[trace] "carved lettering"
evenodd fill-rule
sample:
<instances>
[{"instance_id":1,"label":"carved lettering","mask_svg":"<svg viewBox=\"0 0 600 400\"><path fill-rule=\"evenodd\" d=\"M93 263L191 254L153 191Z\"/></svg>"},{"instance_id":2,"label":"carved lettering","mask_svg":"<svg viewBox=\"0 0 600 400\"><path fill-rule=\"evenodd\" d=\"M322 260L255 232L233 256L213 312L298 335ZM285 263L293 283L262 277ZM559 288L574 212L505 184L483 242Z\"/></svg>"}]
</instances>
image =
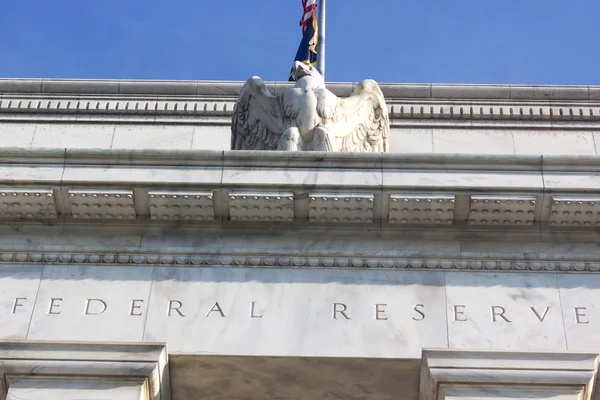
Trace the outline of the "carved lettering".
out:
<instances>
[{"instance_id":1,"label":"carved lettering","mask_svg":"<svg viewBox=\"0 0 600 400\"><path fill-rule=\"evenodd\" d=\"M425 315L422 309L424 308L424 305L422 304L418 304L413 307L413 310L420 315L417 316L413 316L412 319L412 320L417 321L421 321L425 319Z\"/></svg>"},{"instance_id":2,"label":"carved lettering","mask_svg":"<svg viewBox=\"0 0 600 400\"><path fill-rule=\"evenodd\" d=\"M376 304L375 307L375 319L378 320L388 320L387 316L385 314L386 310L385 309L381 309L381 307L387 307L387 304Z\"/></svg>"},{"instance_id":3,"label":"carved lettering","mask_svg":"<svg viewBox=\"0 0 600 400\"><path fill-rule=\"evenodd\" d=\"M508 318L504 315L506 312L505 308L501 306L491 306L491 308L492 318L493 322L497 322L497 317L498 317L502 318L505 322L512 323Z\"/></svg>"},{"instance_id":4,"label":"carved lettering","mask_svg":"<svg viewBox=\"0 0 600 400\"><path fill-rule=\"evenodd\" d=\"M206 317L210 317L208 316L213 312L217 312L224 318L226 317L220 306L218 302L215 302L213 306L211 308L206 315Z\"/></svg>"},{"instance_id":5,"label":"carved lettering","mask_svg":"<svg viewBox=\"0 0 600 400\"><path fill-rule=\"evenodd\" d=\"M255 306L256 302L251 302L250 318L261 318L263 317L262 313L261 315L256 315L255 312Z\"/></svg>"},{"instance_id":6,"label":"carved lettering","mask_svg":"<svg viewBox=\"0 0 600 400\"><path fill-rule=\"evenodd\" d=\"M129 315L132 316L142 316L142 312L137 313L136 310L140 310L142 305L137 303L143 303L144 301L145 300L135 299L131 301L131 303Z\"/></svg>"},{"instance_id":7,"label":"carved lettering","mask_svg":"<svg viewBox=\"0 0 600 400\"><path fill-rule=\"evenodd\" d=\"M84 311L84 315L99 315L105 312L107 308L107 303L100 299L87 299L86 302L85 310ZM90 311L90 306L92 302L96 302L101 304L101 310L97 311Z\"/></svg>"},{"instance_id":8,"label":"carved lettering","mask_svg":"<svg viewBox=\"0 0 600 400\"><path fill-rule=\"evenodd\" d=\"M56 302L62 302L63 299L61 298L51 298L48 310L48 314L51 315L56 315L60 314L60 310L58 310L58 308L60 305L60 303L57 304ZM56 308L57 310L54 309Z\"/></svg>"},{"instance_id":9,"label":"carved lettering","mask_svg":"<svg viewBox=\"0 0 600 400\"><path fill-rule=\"evenodd\" d=\"M577 324L589 324L589 320L583 320L581 319L586 317L585 311L587 311L587 308L585 307L576 307L574 308Z\"/></svg>"},{"instance_id":10,"label":"carved lettering","mask_svg":"<svg viewBox=\"0 0 600 400\"><path fill-rule=\"evenodd\" d=\"M342 303L334 303L333 306L333 319L338 319L338 314L341 314L346 320L350 320L351 318L345 313L347 309L346 305Z\"/></svg>"},{"instance_id":11,"label":"carved lettering","mask_svg":"<svg viewBox=\"0 0 600 400\"><path fill-rule=\"evenodd\" d=\"M551 307L546 307L545 311L544 312L540 317L540 315L535 308L536 307L529 307L541 323L542 322L543 322L550 308Z\"/></svg>"},{"instance_id":12,"label":"carved lettering","mask_svg":"<svg viewBox=\"0 0 600 400\"><path fill-rule=\"evenodd\" d=\"M182 306L182 302L177 300L169 300L167 316L171 317L173 311L177 312L181 317L187 317L179 310Z\"/></svg>"},{"instance_id":13,"label":"carved lettering","mask_svg":"<svg viewBox=\"0 0 600 400\"><path fill-rule=\"evenodd\" d=\"M467 319L464 315L464 311L463 311L465 307L464 305L455 305L453 306L454 314L454 321L457 322L463 322L467 321ZM461 308L461 310L458 309Z\"/></svg>"},{"instance_id":14,"label":"carved lettering","mask_svg":"<svg viewBox=\"0 0 600 400\"><path fill-rule=\"evenodd\" d=\"M15 298L12 309L12 314L15 314L16 312L17 307L21 307L25 305L18 302L21 300L25 301L28 299L26 298Z\"/></svg>"}]
</instances>

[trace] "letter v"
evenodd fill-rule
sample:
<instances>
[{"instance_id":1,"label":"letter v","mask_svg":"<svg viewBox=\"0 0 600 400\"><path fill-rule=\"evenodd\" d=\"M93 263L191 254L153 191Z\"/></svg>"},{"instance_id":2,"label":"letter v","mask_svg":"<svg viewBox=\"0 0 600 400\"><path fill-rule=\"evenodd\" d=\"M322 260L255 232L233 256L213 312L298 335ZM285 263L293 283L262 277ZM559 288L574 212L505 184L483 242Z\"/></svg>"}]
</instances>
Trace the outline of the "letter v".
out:
<instances>
[{"instance_id":1,"label":"letter v","mask_svg":"<svg viewBox=\"0 0 600 400\"><path fill-rule=\"evenodd\" d=\"M529 307L536 316L540 322L543 322L550 308L551 307L546 307L545 311L544 311L543 315L539 316L541 315L536 311L535 307Z\"/></svg>"}]
</instances>

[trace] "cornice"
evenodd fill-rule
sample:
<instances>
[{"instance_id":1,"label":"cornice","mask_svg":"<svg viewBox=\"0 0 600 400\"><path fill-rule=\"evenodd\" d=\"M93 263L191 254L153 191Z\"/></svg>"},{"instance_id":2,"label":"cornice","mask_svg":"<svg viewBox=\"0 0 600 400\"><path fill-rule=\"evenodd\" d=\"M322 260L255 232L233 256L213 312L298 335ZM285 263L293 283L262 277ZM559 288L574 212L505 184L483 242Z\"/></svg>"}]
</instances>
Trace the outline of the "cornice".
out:
<instances>
[{"instance_id":1,"label":"cornice","mask_svg":"<svg viewBox=\"0 0 600 400\"><path fill-rule=\"evenodd\" d=\"M226 97L237 96L245 82L239 81L206 81L202 80L180 81L136 80L43 79L0 79L0 93L76 94L129 95L161 95L182 96L189 95ZM567 101L600 100L600 86L518 85L458 84L435 84L379 83L385 96L391 98L411 98L422 99L426 98L449 99L542 100L563 100ZM327 82L328 88L338 95L348 95L357 83L350 82ZM267 81L266 85L273 93L279 93L293 85L287 82Z\"/></svg>"},{"instance_id":2,"label":"cornice","mask_svg":"<svg viewBox=\"0 0 600 400\"><path fill-rule=\"evenodd\" d=\"M42 150L0 149L0 219L7 221L25 220L52 223L67 223L74 219L94 221L128 220L191 224L233 221L240 224L310 224L321 229L333 225L384 229L401 229L412 226L429 226L436 229L448 224L456 228L478 227L487 229L506 228L530 229L541 228L597 229L600 225L600 157L425 155L257 152L214 151L182 151L74 150L48 149Z\"/></svg>"},{"instance_id":3,"label":"cornice","mask_svg":"<svg viewBox=\"0 0 600 400\"><path fill-rule=\"evenodd\" d=\"M125 121L132 123L151 123L155 122L228 125L232 114L234 103L244 82L205 81L56 80L51 79L0 79L0 120L54 120L90 122ZM529 122L547 123L552 122L587 123L600 121L600 87L588 86L463 85L426 84L380 84L388 104L392 124L421 123L425 120L450 123L462 121ZM356 83L329 83L327 87L339 96L350 96ZM291 86L288 82L266 82L272 93L279 94Z\"/></svg>"}]
</instances>

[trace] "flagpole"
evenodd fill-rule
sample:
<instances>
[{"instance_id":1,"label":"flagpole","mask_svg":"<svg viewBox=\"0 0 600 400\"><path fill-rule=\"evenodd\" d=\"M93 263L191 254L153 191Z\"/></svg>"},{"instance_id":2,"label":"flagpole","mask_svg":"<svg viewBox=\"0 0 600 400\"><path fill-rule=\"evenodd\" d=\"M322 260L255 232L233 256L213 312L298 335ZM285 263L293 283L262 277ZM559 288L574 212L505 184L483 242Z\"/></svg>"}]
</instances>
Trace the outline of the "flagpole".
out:
<instances>
[{"instance_id":1,"label":"flagpole","mask_svg":"<svg viewBox=\"0 0 600 400\"><path fill-rule=\"evenodd\" d=\"M325 81L325 74L326 68L325 64L326 42L326 0L319 0L318 9L318 37L317 60L317 69Z\"/></svg>"}]
</instances>

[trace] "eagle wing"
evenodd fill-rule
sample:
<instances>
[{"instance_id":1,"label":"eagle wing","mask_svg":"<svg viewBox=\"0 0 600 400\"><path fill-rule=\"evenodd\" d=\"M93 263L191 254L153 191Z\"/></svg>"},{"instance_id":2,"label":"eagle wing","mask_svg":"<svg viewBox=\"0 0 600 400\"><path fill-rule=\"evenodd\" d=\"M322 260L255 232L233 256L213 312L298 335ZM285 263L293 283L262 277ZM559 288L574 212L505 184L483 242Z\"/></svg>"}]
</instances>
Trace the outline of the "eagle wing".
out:
<instances>
[{"instance_id":1,"label":"eagle wing","mask_svg":"<svg viewBox=\"0 0 600 400\"><path fill-rule=\"evenodd\" d=\"M388 112L384 97L377 83L372 80L366 80L359 83L353 93L349 98L337 100L337 111L333 116L333 125L331 130L337 138L341 151L346 152L389 152L389 132L390 128Z\"/></svg>"},{"instance_id":2,"label":"eagle wing","mask_svg":"<svg viewBox=\"0 0 600 400\"><path fill-rule=\"evenodd\" d=\"M286 124L282 96L274 96L269 92L261 78L252 76L244 85L234 107L232 122L231 150L276 150L281 136L285 129Z\"/></svg>"}]
</instances>

